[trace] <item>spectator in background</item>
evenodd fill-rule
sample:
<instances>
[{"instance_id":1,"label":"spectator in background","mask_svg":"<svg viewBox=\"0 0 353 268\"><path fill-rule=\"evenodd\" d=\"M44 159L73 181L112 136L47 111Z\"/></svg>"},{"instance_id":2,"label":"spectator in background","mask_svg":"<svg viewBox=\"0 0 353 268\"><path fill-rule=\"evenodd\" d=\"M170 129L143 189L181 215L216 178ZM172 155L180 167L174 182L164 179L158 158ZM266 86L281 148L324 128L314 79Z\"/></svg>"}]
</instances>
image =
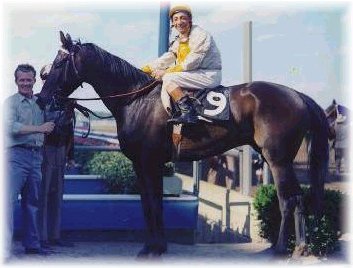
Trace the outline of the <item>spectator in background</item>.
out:
<instances>
[{"instance_id":1,"label":"spectator in background","mask_svg":"<svg viewBox=\"0 0 353 268\"><path fill-rule=\"evenodd\" d=\"M255 172L257 179L257 185L259 185L263 184L263 171L264 161L262 157L259 153L256 153L253 159L253 166L255 170Z\"/></svg>"},{"instance_id":2,"label":"spectator in background","mask_svg":"<svg viewBox=\"0 0 353 268\"><path fill-rule=\"evenodd\" d=\"M349 143L348 145L349 137L349 126L348 122L347 117L339 113L335 122L335 137L333 145L334 150L335 154L336 176L339 176L341 171L342 160L344 160L345 166L346 168L349 162L347 158L348 157L348 153Z\"/></svg>"},{"instance_id":3,"label":"spectator in background","mask_svg":"<svg viewBox=\"0 0 353 268\"><path fill-rule=\"evenodd\" d=\"M64 175L66 163L70 165L74 165L73 154L74 137L73 132L73 124L74 110L73 103L67 103L60 107L56 107L50 106L45 108L45 116L47 121L55 121L57 126L51 134L46 136L44 142L44 159L42 167L43 178L41 188L42 192L40 206L40 235L42 247L50 248L51 246L74 247L73 242L65 241L61 238L61 212L63 196L64 179ZM40 74L41 79L45 81L51 69L51 65L46 65L41 69Z\"/></svg>"}]
</instances>

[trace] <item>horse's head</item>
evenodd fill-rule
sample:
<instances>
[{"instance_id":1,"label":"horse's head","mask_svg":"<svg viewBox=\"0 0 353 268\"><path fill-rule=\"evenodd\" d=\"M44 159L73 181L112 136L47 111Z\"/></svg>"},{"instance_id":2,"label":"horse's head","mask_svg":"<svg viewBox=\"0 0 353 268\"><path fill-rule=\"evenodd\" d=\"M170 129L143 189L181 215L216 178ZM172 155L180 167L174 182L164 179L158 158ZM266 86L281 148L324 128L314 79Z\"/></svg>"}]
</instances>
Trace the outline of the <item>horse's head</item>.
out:
<instances>
[{"instance_id":1,"label":"horse's head","mask_svg":"<svg viewBox=\"0 0 353 268\"><path fill-rule=\"evenodd\" d=\"M80 42L73 42L69 34L64 35L60 30L60 38L62 45L58 52L58 53L52 64L52 66L43 86L41 91L38 96L40 104L45 105L49 103L54 96L59 96L66 97L72 93L77 87L81 85L83 81L80 75L80 71L82 68L81 58L79 54L80 54L81 46Z\"/></svg>"}]
</instances>

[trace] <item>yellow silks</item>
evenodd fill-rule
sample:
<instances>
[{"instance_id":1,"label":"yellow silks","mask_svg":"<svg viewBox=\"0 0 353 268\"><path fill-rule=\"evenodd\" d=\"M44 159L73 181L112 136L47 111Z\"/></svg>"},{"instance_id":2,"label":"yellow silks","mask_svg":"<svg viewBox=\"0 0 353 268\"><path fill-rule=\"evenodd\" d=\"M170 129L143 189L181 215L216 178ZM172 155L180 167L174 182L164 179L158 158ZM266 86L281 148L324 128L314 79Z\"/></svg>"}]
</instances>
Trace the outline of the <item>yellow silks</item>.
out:
<instances>
[{"instance_id":1,"label":"yellow silks","mask_svg":"<svg viewBox=\"0 0 353 268\"><path fill-rule=\"evenodd\" d=\"M176 65L169 68L167 70L168 73L173 72L179 72L183 71L183 67L181 65L187 56L190 52L190 49L188 41L184 42L180 42L179 45L177 53Z\"/></svg>"}]
</instances>

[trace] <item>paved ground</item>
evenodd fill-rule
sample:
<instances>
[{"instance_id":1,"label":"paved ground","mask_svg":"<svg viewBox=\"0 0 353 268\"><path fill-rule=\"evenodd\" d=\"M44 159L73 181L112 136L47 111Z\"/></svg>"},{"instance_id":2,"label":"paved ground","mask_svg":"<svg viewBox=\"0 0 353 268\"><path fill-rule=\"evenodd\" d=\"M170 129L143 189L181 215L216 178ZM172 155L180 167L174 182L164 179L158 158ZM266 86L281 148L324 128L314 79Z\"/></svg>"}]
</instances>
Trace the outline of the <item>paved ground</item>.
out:
<instances>
[{"instance_id":1,"label":"paved ground","mask_svg":"<svg viewBox=\"0 0 353 268\"><path fill-rule=\"evenodd\" d=\"M207 244L185 245L170 243L168 248L168 252L159 259L153 261L153 265L157 264L166 265L172 264L183 265L196 265L200 264L215 265L243 264L248 265L274 266L291 264L298 265L332 265L347 266L352 263L351 254L351 236L345 233L340 240L341 250L326 258L318 258L313 256L303 257L299 259L280 258L275 258L269 244L267 243L243 243L221 244ZM15 265L41 264L48 265L101 265L138 265L144 263L136 259L136 255L142 247L142 243L120 242L75 242L75 248L54 248L53 254L46 256L30 256L23 254L23 249L19 241L14 244L13 254L5 263ZM333 182L325 187L342 191L348 194L351 184L346 180Z\"/></svg>"},{"instance_id":2,"label":"paved ground","mask_svg":"<svg viewBox=\"0 0 353 268\"><path fill-rule=\"evenodd\" d=\"M222 244L207 244L185 245L170 243L167 253L157 260L153 260L153 264L175 264L188 265L193 264L226 265L230 264L263 265L283 265L290 264L303 265L322 264L347 265L351 261L347 250L351 240L350 236L346 233L340 241L342 246L341 250L327 258L319 258L311 256L307 257L303 257L297 260L285 258L278 259L274 257L268 243L244 243ZM123 264L134 265L143 264L141 260L137 260L136 256L142 245L141 243L113 242L76 242L74 248L55 248L53 254L46 256L29 256L24 254L20 242L16 242L14 246L14 254L6 263L13 265L41 264L50 265L73 264L90 265Z\"/></svg>"}]
</instances>

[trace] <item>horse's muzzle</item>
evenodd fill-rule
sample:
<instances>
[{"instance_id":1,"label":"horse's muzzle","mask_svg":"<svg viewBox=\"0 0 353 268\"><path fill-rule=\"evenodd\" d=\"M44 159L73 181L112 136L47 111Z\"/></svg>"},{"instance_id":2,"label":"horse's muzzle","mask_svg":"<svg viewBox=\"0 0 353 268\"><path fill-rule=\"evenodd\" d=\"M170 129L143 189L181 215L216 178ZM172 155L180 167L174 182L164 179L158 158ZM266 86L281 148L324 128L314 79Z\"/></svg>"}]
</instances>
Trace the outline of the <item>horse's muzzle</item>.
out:
<instances>
[{"instance_id":1,"label":"horse's muzzle","mask_svg":"<svg viewBox=\"0 0 353 268\"><path fill-rule=\"evenodd\" d=\"M45 110L44 109L46 105L46 102L39 96L37 96L37 98L36 102L38 106L39 106L41 110Z\"/></svg>"}]
</instances>

